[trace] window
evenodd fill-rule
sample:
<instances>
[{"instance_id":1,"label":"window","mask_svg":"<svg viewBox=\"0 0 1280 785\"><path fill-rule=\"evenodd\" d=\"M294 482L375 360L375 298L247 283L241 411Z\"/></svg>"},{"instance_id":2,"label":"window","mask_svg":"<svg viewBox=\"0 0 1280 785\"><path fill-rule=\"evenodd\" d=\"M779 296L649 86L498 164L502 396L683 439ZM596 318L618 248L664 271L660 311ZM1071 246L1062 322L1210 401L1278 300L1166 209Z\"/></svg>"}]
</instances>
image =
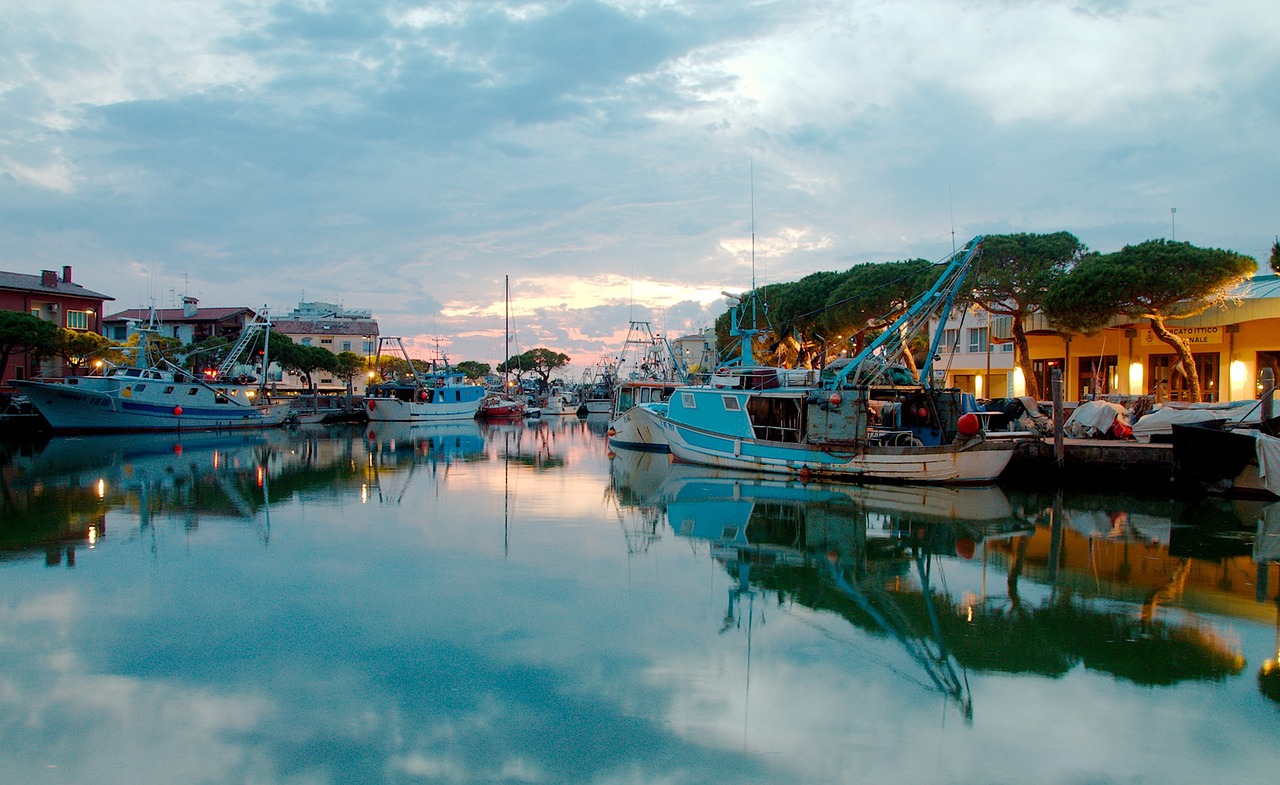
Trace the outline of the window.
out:
<instances>
[{"instance_id":1,"label":"window","mask_svg":"<svg viewBox=\"0 0 1280 785\"><path fill-rule=\"evenodd\" d=\"M688 409L696 409L696 399L694 394L690 393L682 393L681 395L683 408Z\"/></svg>"},{"instance_id":2,"label":"window","mask_svg":"<svg viewBox=\"0 0 1280 785\"><path fill-rule=\"evenodd\" d=\"M342 344L342 351L351 351L351 341L344 341Z\"/></svg>"},{"instance_id":3,"label":"window","mask_svg":"<svg viewBox=\"0 0 1280 785\"><path fill-rule=\"evenodd\" d=\"M968 328L968 352L973 353L983 352L987 351L988 345L988 332L986 327Z\"/></svg>"},{"instance_id":4,"label":"window","mask_svg":"<svg viewBox=\"0 0 1280 785\"><path fill-rule=\"evenodd\" d=\"M725 411L741 411L740 401L737 397L730 395L724 395L722 398Z\"/></svg>"},{"instance_id":5,"label":"window","mask_svg":"<svg viewBox=\"0 0 1280 785\"><path fill-rule=\"evenodd\" d=\"M66 312L66 325L67 329L86 330L89 328L89 313L86 311L70 310Z\"/></svg>"},{"instance_id":6,"label":"window","mask_svg":"<svg viewBox=\"0 0 1280 785\"><path fill-rule=\"evenodd\" d=\"M311 346L312 338L306 337L301 339L300 343L304 346Z\"/></svg>"},{"instance_id":7,"label":"window","mask_svg":"<svg viewBox=\"0 0 1280 785\"><path fill-rule=\"evenodd\" d=\"M944 351L954 352L959 350L960 336L960 329L945 329L943 333L943 337L941 349Z\"/></svg>"},{"instance_id":8,"label":"window","mask_svg":"<svg viewBox=\"0 0 1280 785\"><path fill-rule=\"evenodd\" d=\"M321 338L321 346L331 346L333 342L331 338Z\"/></svg>"}]
</instances>

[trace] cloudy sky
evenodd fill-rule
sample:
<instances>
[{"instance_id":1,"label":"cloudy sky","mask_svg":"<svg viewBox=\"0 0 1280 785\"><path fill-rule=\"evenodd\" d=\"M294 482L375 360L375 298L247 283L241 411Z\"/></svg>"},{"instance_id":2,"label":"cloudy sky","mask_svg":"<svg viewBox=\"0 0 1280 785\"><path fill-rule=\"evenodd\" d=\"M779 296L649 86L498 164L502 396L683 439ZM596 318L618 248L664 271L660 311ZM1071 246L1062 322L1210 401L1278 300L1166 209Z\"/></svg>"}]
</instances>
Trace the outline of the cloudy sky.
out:
<instances>
[{"instance_id":1,"label":"cloudy sky","mask_svg":"<svg viewBox=\"0 0 1280 785\"><path fill-rule=\"evenodd\" d=\"M76 282L115 297L117 307L169 306L188 293L205 305L267 305L281 313L306 298L373 310L384 334L412 338L422 357L438 344L456 360L499 361L503 355L504 276L510 279L514 350L545 346L570 354L578 370L619 347L630 319L645 319L672 336L712 323L730 292L870 261L939 257L977 233L1071 231L1097 251L1166 236L1265 258L1280 226L1280 17L1273 0L1009 2L638 0L547 2L359 0L5 0L0 36L0 269L33 273L72 264Z\"/></svg>"}]
</instances>

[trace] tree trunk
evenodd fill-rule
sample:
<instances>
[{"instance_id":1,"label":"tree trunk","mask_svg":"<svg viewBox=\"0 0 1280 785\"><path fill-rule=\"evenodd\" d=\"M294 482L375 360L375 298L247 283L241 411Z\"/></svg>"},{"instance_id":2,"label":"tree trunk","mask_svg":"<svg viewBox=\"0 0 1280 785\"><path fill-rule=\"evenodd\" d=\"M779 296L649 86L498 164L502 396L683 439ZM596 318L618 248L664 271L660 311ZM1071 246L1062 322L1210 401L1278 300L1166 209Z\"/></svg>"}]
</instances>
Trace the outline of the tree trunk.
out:
<instances>
[{"instance_id":1,"label":"tree trunk","mask_svg":"<svg viewBox=\"0 0 1280 785\"><path fill-rule=\"evenodd\" d=\"M1017 365L1023 372L1026 391L1026 395L1035 400L1039 400L1040 392L1038 380L1034 374L1032 362L1030 356L1029 345L1023 324L1019 316L1014 316L1012 320L1012 337L1014 341Z\"/></svg>"},{"instance_id":2,"label":"tree trunk","mask_svg":"<svg viewBox=\"0 0 1280 785\"><path fill-rule=\"evenodd\" d=\"M1192 353L1185 342L1166 328L1163 317L1159 315L1148 315L1153 331L1160 340L1170 346L1178 357L1188 381L1189 391L1192 403L1197 403L1201 401L1201 393L1200 382Z\"/></svg>"}]
</instances>

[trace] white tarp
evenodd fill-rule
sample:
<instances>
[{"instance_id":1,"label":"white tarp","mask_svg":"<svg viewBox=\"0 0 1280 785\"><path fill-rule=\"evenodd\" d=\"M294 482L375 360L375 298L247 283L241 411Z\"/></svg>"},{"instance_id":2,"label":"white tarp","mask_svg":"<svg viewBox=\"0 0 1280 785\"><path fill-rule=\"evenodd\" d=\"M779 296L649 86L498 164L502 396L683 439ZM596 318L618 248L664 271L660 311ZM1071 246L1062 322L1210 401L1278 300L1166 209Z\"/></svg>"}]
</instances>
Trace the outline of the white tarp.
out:
<instances>
[{"instance_id":1,"label":"white tarp","mask_svg":"<svg viewBox=\"0 0 1280 785\"><path fill-rule=\"evenodd\" d=\"M1089 401L1080 404L1063 426L1065 435L1072 438L1102 438L1107 436L1113 424L1118 418L1123 425L1129 425L1129 414L1125 407L1118 404L1102 401Z\"/></svg>"},{"instance_id":2,"label":"white tarp","mask_svg":"<svg viewBox=\"0 0 1280 785\"><path fill-rule=\"evenodd\" d=\"M1223 420L1230 423L1259 422L1261 405L1255 400L1210 404L1198 404L1166 403L1143 416L1133 425L1133 437L1139 441L1149 441L1154 434L1166 436L1172 433L1172 424L1203 422L1213 420Z\"/></svg>"},{"instance_id":3,"label":"white tarp","mask_svg":"<svg viewBox=\"0 0 1280 785\"><path fill-rule=\"evenodd\" d=\"M1256 436L1256 453L1259 478L1266 489L1275 495L1280 496L1280 439L1258 432Z\"/></svg>"}]
</instances>

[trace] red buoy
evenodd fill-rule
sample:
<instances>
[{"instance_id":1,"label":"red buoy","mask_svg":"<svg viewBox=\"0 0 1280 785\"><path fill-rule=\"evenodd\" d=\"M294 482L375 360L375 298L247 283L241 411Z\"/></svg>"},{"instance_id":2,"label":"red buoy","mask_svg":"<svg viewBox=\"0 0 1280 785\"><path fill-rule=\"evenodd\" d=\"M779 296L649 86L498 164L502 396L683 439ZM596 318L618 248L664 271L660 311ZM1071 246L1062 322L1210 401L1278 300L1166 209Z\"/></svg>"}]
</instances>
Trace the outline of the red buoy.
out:
<instances>
[{"instance_id":1,"label":"red buoy","mask_svg":"<svg viewBox=\"0 0 1280 785\"><path fill-rule=\"evenodd\" d=\"M367 407L369 411L373 411L376 407L376 404L374 400L371 399L367 401Z\"/></svg>"},{"instance_id":2,"label":"red buoy","mask_svg":"<svg viewBox=\"0 0 1280 785\"><path fill-rule=\"evenodd\" d=\"M175 406L173 409L173 414L176 416L180 416L184 413L181 406Z\"/></svg>"},{"instance_id":3,"label":"red buoy","mask_svg":"<svg viewBox=\"0 0 1280 785\"><path fill-rule=\"evenodd\" d=\"M976 414L969 412L960 416L957 422L957 428L960 434L967 437L977 434L981 426L979 419Z\"/></svg>"},{"instance_id":4,"label":"red buoy","mask_svg":"<svg viewBox=\"0 0 1280 785\"><path fill-rule=\"evenodd\" d=\"M833 406L839 406L842 400L841 395L837 392L833 392L828 399L829 404Z\"/></svg>"}]
</instances>

